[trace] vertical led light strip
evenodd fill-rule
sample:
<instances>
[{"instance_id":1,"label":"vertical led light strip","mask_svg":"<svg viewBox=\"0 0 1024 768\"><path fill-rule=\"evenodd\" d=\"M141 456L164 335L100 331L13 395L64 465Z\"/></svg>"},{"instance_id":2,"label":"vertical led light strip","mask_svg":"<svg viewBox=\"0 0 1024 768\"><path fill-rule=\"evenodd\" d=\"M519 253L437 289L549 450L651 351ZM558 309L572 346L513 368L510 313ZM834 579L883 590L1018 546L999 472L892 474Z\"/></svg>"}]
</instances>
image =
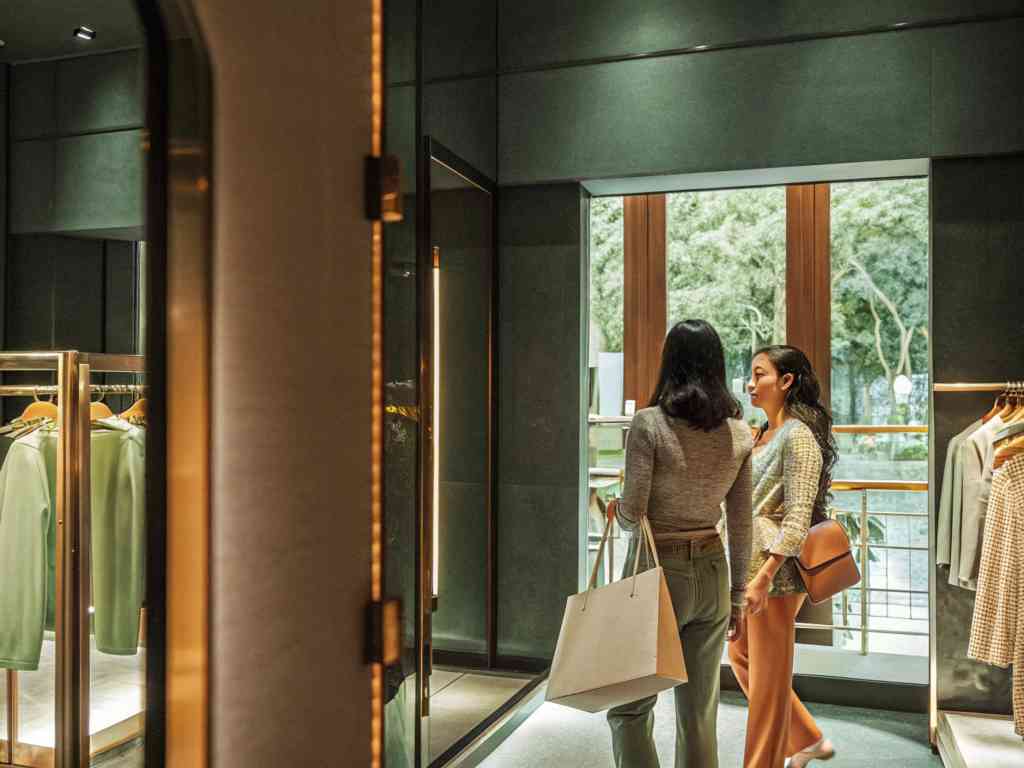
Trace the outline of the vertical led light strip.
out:
<instances>
[{"instance_id":1,"label":"vertical led light strip","mask_svg":"<svg viewBox=\"0 0 1024 768\"><path fill-rule=\"evenodd\" d=\"M371 223L371 279L372 283L371 312L372 319L371 370L371 599L376 605L381 603L383 594L382 573L383 550L382 545L383 382L383 263L382 222L378 220ZM371 153L378 158L382 156L383 98L383 0L371 0ZM384 715L383 663L372 663L371 680L371 768L383 768Z\"/></svg>"},{"instance_id":2,"label":"vertical led light strip","mask_svg":"<svg viewBox=\"0 0 1024 768\"><path fill-rule=\"evenodd\" d=\"M440 390L441 337L440 316L440 250L436 245L433 249L433 358L432 362L433 372L433 479L433 510L432 543L433 547L432 564L432 592L435 599L439 594L439 518L440 496Z\"/></svg>"}]
</instances>

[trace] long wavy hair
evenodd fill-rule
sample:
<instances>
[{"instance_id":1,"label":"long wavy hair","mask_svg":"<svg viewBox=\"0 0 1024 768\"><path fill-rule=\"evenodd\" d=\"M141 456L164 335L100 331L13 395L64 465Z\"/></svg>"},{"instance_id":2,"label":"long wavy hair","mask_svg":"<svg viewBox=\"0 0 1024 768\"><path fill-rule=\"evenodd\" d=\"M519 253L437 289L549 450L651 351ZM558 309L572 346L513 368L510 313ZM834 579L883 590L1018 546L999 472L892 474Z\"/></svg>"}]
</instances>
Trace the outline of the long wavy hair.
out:
<instances>
[{"instance_id":1,"label":"long wavy hair","mask_svg":"<svg viewBox=\"0 0 1024 768\"><path fill-rule=\"evenodd\" d=\"M685 420L691 427L707 431L717 428L728 418L741 418L742 407L726 386L725 359L721 340L713 326L703 320L691 319L679 322L670 330L663 345L662 360L657 385L649 403L650 407L658 406L668 415Z\"/></svg>"},{"instance_id":2,"label":"long wavy hair","mask_svg":"<svg viewBox=\"0 0 1024 768\"><path fill-rule=\"evenodd\" d=\"M759 349L754 356L763 354L769 359L780 377L790 373L793 377L793 383L787 392L784 406L788 414L804 423L812 431L822 453L823 461L814 508L815 523L827 518L827 510L832 498L831 490L832 474L838 459L838 451L832 430L833 417L821 401L821 386L808 358L799 348L785 345L772 345Z\"/></svg>"}]
</instances>

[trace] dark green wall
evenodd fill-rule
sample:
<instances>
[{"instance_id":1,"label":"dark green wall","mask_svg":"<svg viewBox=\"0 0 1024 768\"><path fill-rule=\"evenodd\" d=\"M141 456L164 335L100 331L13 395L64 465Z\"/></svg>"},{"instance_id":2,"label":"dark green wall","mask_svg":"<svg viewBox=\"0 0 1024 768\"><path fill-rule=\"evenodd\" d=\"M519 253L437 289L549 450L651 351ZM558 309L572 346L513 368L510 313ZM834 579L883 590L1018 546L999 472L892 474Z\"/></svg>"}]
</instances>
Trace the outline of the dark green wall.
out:
<instances>
[{"instance_id":1,"label":"dark green wall","mask_svg":"<svg viewBox=\"0 0 1024 768\"><path fill-rule=\"evenodd\" d=\"M1015 290L1021 270L1021 244L1024 240L1024 155L1012 158L962 159L933 162L931 178L932 234L932 322L930 332L934 380L938 382L1001 381L1018 377L1024 357L1024 343ZM966 659L975 593L948 585L948 567L939 567L932 572L936 585L937 696L940 709L1003 713L1010 712L1011 678L1009 671ZM934 490L940 488L949 439L990 409L994 394L934 394L933 421ZM938 493L930 494L937 511Z\"/></svg>"},{"instance_id":2,"label":"dark green wall","mask_svg":"<svg viewBox=\"0 0 1024 768\"><path fill-rule=\"evenodd\" d=\"M85 351L130 354L138 352L139 268L135 244L130 242L45 235L22 235L9 237L4 284L3 349L14 351L76 349ZM7 383L48 383L51 374L8 373L4 377ZM8 419L20 413L27 401L7 397L2 405ZM109 376L108 381L128 381L130 377Z\"/></svg>"},{"instance_id":3,"label":"dark green wall","mask_svg":"<svg viewBox=\"0 0 1024 768\"><path fill-rule=\"evenodd\" d=\"M439 474L440 478L439 535L440 562L438 608L433 618L433 637L435 650L487 653L487 609L489 533L488 437L489 427L489 337L494 233L492 197L478 188L459 185L460 180L435 162L432 166L431 214L433 243L440 248L440 343L441 365Z\"/></svg>"},{"instance_id":4,"label":"dark green wall","mask_svg":"<svg viewBox=\"0 0 1024 768\"><path fill-rule=\"evenodd\" d=\"M581 242L581 198L577 184L501 189L499 196L500 313L499 318L499 468L498 655L547 659L552 656L567 597L577 591L579 538L581 372L583 367L580 309L586 293Z\"/></svg>"},{"instance_id":5,"label":"dark green wall","mask_svg":"<svg viewBox=\"0 0 1024 768\"><path fill-rule=\"evenodd\" d=\"M501 68L526 68L584 60L684 49L700 45L734 45L799 36L846 33L907 22L914 23L971 18L989 14L1024 14L1024 3L1020 0L829 0L775 0L769 3L753 3L746 0L514 0L500 0Z\"/></svg>"},{"instance_id":6,"label":"dark green wall","mask_svg":"<svg viewBox=\"0 0 1024 768\"><path fill-rule=\"evenodd\" d=\"M1024 66L1024 21L1017 20L836 38L600 64L501 76L500 81L500 179L503 184L635 175L713 171L1024 150L1024 90L1017 85Z\"/></svg>"},{"instance_id":7,"label":"dark green wall","mask_svg":"<svg viewBox=\"0 0 1024 768\"><path fill-rule=\"evenodd\" d=\"M125 52L11 66L10 91L10 176L10 233L41 233L106 232L125 239L141 239L143 220L143 139L144 105L140 51Z\"/></svg>"}]
</instances>

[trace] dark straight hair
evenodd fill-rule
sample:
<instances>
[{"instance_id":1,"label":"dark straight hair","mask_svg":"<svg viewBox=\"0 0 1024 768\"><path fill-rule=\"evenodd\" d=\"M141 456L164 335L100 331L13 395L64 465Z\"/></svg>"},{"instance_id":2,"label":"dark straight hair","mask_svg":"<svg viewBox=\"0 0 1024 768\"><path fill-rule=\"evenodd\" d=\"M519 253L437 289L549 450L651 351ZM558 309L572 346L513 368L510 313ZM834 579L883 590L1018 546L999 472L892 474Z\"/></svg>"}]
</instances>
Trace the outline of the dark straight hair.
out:
<instances>
[{"instance_id":1,"label":"dark straight hair","mask_svg":"<svg viewBox=\"0 0 1024 768\"><path fill-rule=\"evenodd\" d=\"M785 408L788 414L803 422L812 431L822 453L823 461L813 515L815 523L827 518L827 508L831 500L831 489L832 473L838 458L837 446L832 432L833 418L830 412L821 402L821 386L808 358L800 349L786 345L774 345L759 349L753 357L764 354L775 368L780 377L791 373L794 382L786 393Z\"/></svg>"},{"instance_id":2,"label":"dark straight hair","mask_svg":"<svg viewBox=\"0 0 1024 768\"><path fill-rule=\"evenodd\" d=\"M690 319L676 323L669 332L663 346L661 367L656 388L649 403L650 407L659 406L666 415L685 420L692 428L710 431L718 427L728 418L740 418L742 414L740 403L731 393L726 385L725 359L721 340L713 326L704 320Z\"/></svg>"}]
</instances>

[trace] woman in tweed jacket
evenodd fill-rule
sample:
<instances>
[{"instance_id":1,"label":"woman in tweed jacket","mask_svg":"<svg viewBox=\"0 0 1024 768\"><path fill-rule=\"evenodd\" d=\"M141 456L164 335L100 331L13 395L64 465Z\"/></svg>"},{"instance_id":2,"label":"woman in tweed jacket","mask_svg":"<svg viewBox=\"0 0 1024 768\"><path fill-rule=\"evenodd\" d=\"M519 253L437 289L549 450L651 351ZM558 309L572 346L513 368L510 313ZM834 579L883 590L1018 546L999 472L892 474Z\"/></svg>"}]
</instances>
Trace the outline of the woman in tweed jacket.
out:
<instances>
[{"instance_id":1,"label":"woman in tweed jacket","mask_svg":"<svg viewBox=\"0 0 1024 768\"><path fill-rule=\"evenodd\" d=\"M829 760L836 752L791 688L796 617L807 595L793 559L799 554L813 518L824 519L836 452L831 430L832 418L820 402L820 385L804 352L789 346L771 346L758 351L752 362L752 377L748 386L752 404L764 410L769 420L758 433L753 454L753 542L746 596L746 628L729 646L730 662L750 703L744 765L753 768L782 768L786 757L790 757L792 768L801 768L814 759Z\"/></svg>"}]
</instances>

